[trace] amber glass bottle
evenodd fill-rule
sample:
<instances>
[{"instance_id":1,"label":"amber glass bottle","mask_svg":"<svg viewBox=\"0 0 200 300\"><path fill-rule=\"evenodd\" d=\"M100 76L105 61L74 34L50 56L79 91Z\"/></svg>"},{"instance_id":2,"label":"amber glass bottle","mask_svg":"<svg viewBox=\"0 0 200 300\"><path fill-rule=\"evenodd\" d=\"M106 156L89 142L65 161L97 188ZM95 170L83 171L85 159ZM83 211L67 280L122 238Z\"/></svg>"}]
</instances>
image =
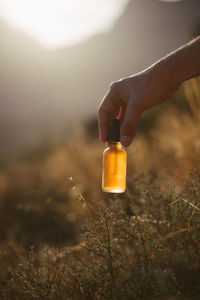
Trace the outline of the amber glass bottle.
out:
<instances>
[{"instance_id":1,"label":"amber glass bottle","mask_svg":"<svg viewBox=\"0 0 200 300\"><path fill-rule=\"evenodd\" d=\"M120 142L120 124L118 119L115 119L112 124L112 128L108 135L107 142L108 147L104 150L103 157L103 161L102 184L102 189L104 192L115 193L121 193L125 192L126 186L126 166L127 154L125 150L122 146Z\"/></svg>"}]
</instances>

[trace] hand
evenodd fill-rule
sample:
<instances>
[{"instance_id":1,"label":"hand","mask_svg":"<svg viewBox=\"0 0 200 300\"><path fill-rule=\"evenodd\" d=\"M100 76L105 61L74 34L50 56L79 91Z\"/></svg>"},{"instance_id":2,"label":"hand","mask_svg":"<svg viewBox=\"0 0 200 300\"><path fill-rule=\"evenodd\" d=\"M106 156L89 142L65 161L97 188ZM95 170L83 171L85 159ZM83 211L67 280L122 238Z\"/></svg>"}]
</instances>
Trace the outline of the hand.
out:
<instances>
[{"instance_id":1,"label":"hand","mask_svg":"<svg viewBox=\"0 0 200 300\"><path fill-rule=\"evenodd\" d=\"M138 74L122 79L111 84L110 89L106 96L104 98L99 109L98 115L100 140L106 143L108 131L111 129L112 120L117 117L120 119L121 126L120 133L121 138L120 139L122 144L125 146L129 146L136 134L136 126L142 112L169 99L177 90L179 86L171 84L171 79L167 71L158 65L154 65Z\"/></svg>"}]
</instances>

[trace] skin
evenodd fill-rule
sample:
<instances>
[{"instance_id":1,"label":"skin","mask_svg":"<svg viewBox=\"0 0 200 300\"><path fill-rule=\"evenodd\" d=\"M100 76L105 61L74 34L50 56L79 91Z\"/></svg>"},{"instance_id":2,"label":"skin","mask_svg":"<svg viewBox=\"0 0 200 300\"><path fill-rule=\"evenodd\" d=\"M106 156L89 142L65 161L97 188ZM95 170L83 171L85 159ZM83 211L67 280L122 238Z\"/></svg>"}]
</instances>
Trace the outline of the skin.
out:
<instances>
[{"instance_id":1,"label":"skin","mask_svg":"<svg viewBox=\"0 0 200 300\"><path fill-rule=\"evenodd\" d=\"M147 110L159 104L168 100L178 89L184 81L200 75L200 36L182 47L169 54L148 68L141 72L112 83L107 94L103 99L98 112L99 136L102 142L107 142L107 134L111 127L112 121L116 117L120 119L120 141L125 147L130 145L136 133L136 125L142 113Z\"/></svg>"}]
</instances>

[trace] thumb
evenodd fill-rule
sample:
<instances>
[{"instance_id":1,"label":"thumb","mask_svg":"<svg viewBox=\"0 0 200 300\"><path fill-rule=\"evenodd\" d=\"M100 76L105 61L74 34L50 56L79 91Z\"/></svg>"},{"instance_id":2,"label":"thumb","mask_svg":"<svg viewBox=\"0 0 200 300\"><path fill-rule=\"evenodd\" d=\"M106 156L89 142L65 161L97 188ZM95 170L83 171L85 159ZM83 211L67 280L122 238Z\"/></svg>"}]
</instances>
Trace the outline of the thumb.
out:
<instances>
[{"instance_id":1,"label":"thumb","mask_svg":"<svg viewBox=\"0 0 200 300\"><path fill-rule=\"evenodd\" d=\"M139 114L137 111L137 110L134 105L130 101L127 106L125 115L121 127L121 131L120 136L121 136L120 140L123 145L125 146L129 146L131 143L136 134L136 126L139 118Z\"/></svg>"}]
</instances>

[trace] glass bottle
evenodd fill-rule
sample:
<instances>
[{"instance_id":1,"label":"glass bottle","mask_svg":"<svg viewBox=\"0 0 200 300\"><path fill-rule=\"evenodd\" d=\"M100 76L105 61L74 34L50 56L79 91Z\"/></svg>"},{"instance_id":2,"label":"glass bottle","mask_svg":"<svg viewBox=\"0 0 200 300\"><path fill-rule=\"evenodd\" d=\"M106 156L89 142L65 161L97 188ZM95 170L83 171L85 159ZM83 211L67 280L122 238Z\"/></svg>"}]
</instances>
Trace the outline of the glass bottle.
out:
<instances>
[{"instance_id":1,"label":"glass bottle","mask_svg":"<svg viewBox=\"0 0 200 300\"><path fill-rule=\"evenodd\" d=\"M104 150L103 155L103 161L102 184L102 189L104 192L115 193L121 193L125 192L126 186L126 167L127 155L126 151L122 146L120 142L120 122L118 119L114 119L112 124L112 128L108 135L107 142L108 147Z\"/></svg>"}]
</instances>

